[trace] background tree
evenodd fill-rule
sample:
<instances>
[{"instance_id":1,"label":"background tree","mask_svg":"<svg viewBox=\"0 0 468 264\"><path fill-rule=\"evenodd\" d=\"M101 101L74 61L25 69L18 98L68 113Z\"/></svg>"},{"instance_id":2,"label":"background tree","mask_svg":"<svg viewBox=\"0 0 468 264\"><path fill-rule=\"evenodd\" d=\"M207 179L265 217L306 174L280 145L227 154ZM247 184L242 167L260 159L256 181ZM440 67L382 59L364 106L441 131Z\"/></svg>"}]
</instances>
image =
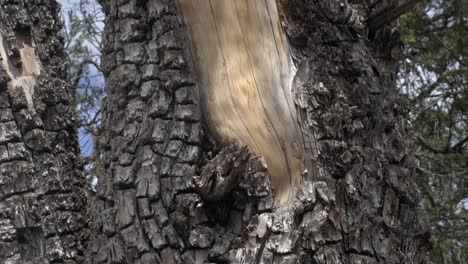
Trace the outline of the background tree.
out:
<instances>
[{"instance_id":1,"label":"background tree","mask_svg":"<svg viewBox=\"0 0 468 264\"><path fill-rule=\"evenodd\" d=\"M92 185L96 185L96 169L99 165L99 160L98 156L99 148L96 144L100 131L102 101L105 95L104 88L104 80L100 69L101 43L101 37L103 26L104 15L99 4L95 1L85 0L77 0L75 1L62 1L62 14L64 22L64 28L65 48L68 53L68 76L74 97L80 142L85 169L86 176Z\"/></svg>"},{"instance_id":2,"label":"background tree","mask_svg":"<svg viewBox=\"0 0 468 264\"><path fill-rule=\"evenodd\" d=\"M83 263L85 246L88 239L86 212L86 182L79 163L79 152L72 99L67 81L67 70L63 42L60 36L61 25L59 17L60 6L54 1L1 0L0 5L0 201L0 263Z\"/></svg>"},{"instance_id":3,"label":"background tree","mask_svg":"<svg viewBox=\"0 0 468 264\"><path fill-rule=\"evenodd\" d=\"M424 2L402 18L405 46L403 60L400 66L399 89L410 97L411 119L417 140L418 178L423 194L423 207L426 215L432 224L434 248L430 257L434 263L465 263L468 256L468 246L465 241L468 236L466 228L468 220L468 182L468 77L467 57L468 1L462 0L440 1L434 0Z\"/></svg>"}]
</instances>

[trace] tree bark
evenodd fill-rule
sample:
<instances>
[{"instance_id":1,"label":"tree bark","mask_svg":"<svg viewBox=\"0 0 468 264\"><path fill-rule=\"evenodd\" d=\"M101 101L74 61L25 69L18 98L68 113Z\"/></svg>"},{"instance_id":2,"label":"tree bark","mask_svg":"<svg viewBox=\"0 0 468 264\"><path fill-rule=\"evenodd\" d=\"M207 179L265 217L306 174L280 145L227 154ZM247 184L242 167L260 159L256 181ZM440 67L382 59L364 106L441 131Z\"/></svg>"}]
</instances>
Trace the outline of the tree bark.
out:
<instances>
[{"instance_id":1,"label":"tree bark","mask_svg":"<svg viewBox=\"0 0 468 264\"><path fill-rule=\"evenodd\" d=\"M229 128L214 111L233 111L219 101L207 97L226 88L220 83L210 88L210 78L232 78L230 85L237 89L241 79L252 73L235 78L230 73L217 75L217 68L207 63L216 56L226 56L228 61L257 49L253 42L234 52L218 48L210 41L215 33L227 35L225 45L238 49L231 41L236 41L234 22L256 28L262 16L252 16L223 19L220 14L233 16L234 8L224 8L234 2L218 0L204 0L194 2L167 0L111 0L102 2L106 16L103 44L102 68L106 77L107 97L103 111L103 136L101 140L103 165L99 179L94 226L95 237L88 250L88 263L411 263L427 263L429 229L417 212L419 202L417 188L414 183L415 163L411 153L405 102L395 90L395 75L400 45L398 26L394 23L367 35L369 14L384 8L387 1L316 1L280 0L274 7L282 27L278 32L286 36L288 53L297 68L290 91L295 123L299 128L303 147L298 185L285 201L277 204L274 189L283 188L274 177L280 177L271 158L258 156L268 153L268 142L256 150L237 127L240 120ZM210 9L203 9L206 4L221 5L211 11L220 25L206 24L206 36L202 35L204 22L193 9L198 8L208 17ZM281 74L281 67L263 67L266 81ZM258 96L278 95L274 82L270 89L258 90ZM265 117L246 110L240 119L261 120ZM247 145L251 152L248 156L241 145L227 145L234 141ZM252 69L256 77L265 57L261 57L260 66ZM250 66L240 63L239 72ZM204 50L204 41L214 49ZM284 112L273 117L281 121ZM231 95L235 101L244 94ZM265 137L273 137L275 133L264 133ZM252 2L235 0L240 5ZM254 127L255 121L245 126ZM222 128L230 131L223 135ZM261 42L265 34L259 34Z\"/></svg>"},{"instance_id":2,"label":"tree bark","mask_svg":"<svg viewBox=\"0 0 468 264\"><path fill-rule=\"evenodd\" d=\"M83 263L87 237L87 228L85 189L85 179L79 165L79 154L72 99L69 93L66 77L65 55L60 36L61 25L58 18L59 6L55 1L0 0L0 199L0 263Z\"/></svg>"}]
</instances>

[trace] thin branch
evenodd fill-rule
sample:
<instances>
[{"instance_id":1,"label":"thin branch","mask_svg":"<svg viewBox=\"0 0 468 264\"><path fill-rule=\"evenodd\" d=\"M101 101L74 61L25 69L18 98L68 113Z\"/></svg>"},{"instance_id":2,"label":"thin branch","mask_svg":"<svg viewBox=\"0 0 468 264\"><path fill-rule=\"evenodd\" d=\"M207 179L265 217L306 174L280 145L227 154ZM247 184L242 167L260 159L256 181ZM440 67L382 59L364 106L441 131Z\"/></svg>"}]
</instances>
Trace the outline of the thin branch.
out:
<instances>
[{"instance_id":1,"label":"thin branch","mask_svg":"<svg viewBox=\"0 0 468 264\"><path fill-rule=\"evenodd\" d=\"M84 121L80 124L82 127L86 127L97 124L99 120L98 119L100 116L102 108L99 108L94 114L92 118L88 115L88 120L87 118L86 122ZM93 131L88 131L91 132ZM90 119L92 120L89 120Z\"/></svg>"},{"instance_id":2,"label":"thin branch","mask_svg":"<svg viewBox=\"0 0 468 264\"><path fill-rule=\"evenodd\" d=\"M84 72L84 66L87 64L83 62L81 63L80 63L76 76L76 78L72 84L73 94L76 94L77 89L82 76Z\"/></svg>"},{"instance_id":3,"label":"thin branch","mask_svg":"<svg viewBox=\"0 0 468 264\"><path fill-rule=\"evenodd\" d=\"M421 144L427 149L435 153L446 153L446 150L444 149L440 149L435 147L430 143L423 137L421 135L417 134L416 137Z\"/></svg>"},{"instance_id":4,"label":"thin branch","mask_svg":"<svg viewBox=\"0 0 468 264\"><path fill-rule=\"evenodd\" d=\"M99 72L102 72L100 66L96 61L90 59L86 59L81 62L85 64L90 64L94 66Z\"/></svg>"},{"instance_id":5,"label":"thin branch","mask_svg":"<svg viewBox=\"0 0 468 264\"><path fill-rule=\"evenodd\" d=\"M464 144L468 142L468 136L461 140L459 142L452 146L448 146L444 148L438 148L434 146L425 139L425 138L418 134L416 134L416 137L418 141L422 144L422 146L431 151L434 153L440 154L459 153L462 151L462 148Z\"/></svg>"},{"instance_id":6,"label":"thin branch","mask_svg":"<svg viewBox=\"0 0 468 264\"><path fill-rule=\"evenodd\" d=\"M466 137L454 145L452 148L454 151L460 151L464 144L468 142L468 136Z\"/></svg>"}]
</instances>

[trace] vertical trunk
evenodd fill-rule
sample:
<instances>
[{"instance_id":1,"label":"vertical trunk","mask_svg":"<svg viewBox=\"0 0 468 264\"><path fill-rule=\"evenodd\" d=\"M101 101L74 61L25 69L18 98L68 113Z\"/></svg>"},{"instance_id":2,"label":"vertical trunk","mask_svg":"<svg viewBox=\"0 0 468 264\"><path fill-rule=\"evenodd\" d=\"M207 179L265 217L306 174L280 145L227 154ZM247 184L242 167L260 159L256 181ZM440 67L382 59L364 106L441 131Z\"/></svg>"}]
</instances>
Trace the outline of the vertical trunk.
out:
<instances>
[{"instance_id":1,"label":"vertical trunk","mask_svg":"<svg viewBox=\"0 0 468 264\"><path fill-rule=\"evenodd\" d=\"M107 97L103 113L103 164L96 204L97 216L94 222L96 237L88 250L90 263L421 263L427 263L428 230L417 213L418 199L413 181L414 165L407 136L406 107L394 88L399 29L394 24L368 33L366 19L372 11L384 8L386 1L315 1L281 0L276 7L274 1L220 0L111 0L102 1L106 15L102 65L107 81ZM285 62L292 58L298 70L295 74ZM273 47L274 40L283 41L282 51ZM252 153L237 145L227 145L237 141L248 146ZM271 25L281 20L283 29Z\"/></svg>"},{"instance_id":2,"label":"vertical trunk","mask_svg":"<svg viewBox=\"0 0 468 264\"><path fill-rule=\"evenodd\" d=\"M86 220L85 216L86 204L84 197L85 180L79 168L77 156L79 152L75 128L73 107L67 87L64 54L59 36L60 26L58 15L59 7L55 1L46 1L0 0L0 7L0 210L0 263L80 263L84 261L85 234Z\"/></svg>"}]
</instances>

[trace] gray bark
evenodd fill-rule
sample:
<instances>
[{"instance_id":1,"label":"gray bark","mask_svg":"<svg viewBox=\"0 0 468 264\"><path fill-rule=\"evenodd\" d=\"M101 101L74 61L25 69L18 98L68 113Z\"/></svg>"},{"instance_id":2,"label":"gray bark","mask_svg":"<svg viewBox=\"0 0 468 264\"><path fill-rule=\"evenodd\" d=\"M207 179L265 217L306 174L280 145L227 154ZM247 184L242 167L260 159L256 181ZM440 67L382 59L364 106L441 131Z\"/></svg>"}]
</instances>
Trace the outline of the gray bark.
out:
<instances>
[{"instance_id":1,"label":"gray bark","mask_svg":"<svg viewBox=\"0 0 468 264\"><path fill-rule=\"evenodd\" d=\"M0 263L83 263L87 234L86 230L87 222L86 215L85 180L79 165L79 153L72 101L66 80L65 54L59 34L61 28L58 17L59 5L54 1L0 0L0 50L1 54L0 73Z\"/></svg>"}]
</instances>

